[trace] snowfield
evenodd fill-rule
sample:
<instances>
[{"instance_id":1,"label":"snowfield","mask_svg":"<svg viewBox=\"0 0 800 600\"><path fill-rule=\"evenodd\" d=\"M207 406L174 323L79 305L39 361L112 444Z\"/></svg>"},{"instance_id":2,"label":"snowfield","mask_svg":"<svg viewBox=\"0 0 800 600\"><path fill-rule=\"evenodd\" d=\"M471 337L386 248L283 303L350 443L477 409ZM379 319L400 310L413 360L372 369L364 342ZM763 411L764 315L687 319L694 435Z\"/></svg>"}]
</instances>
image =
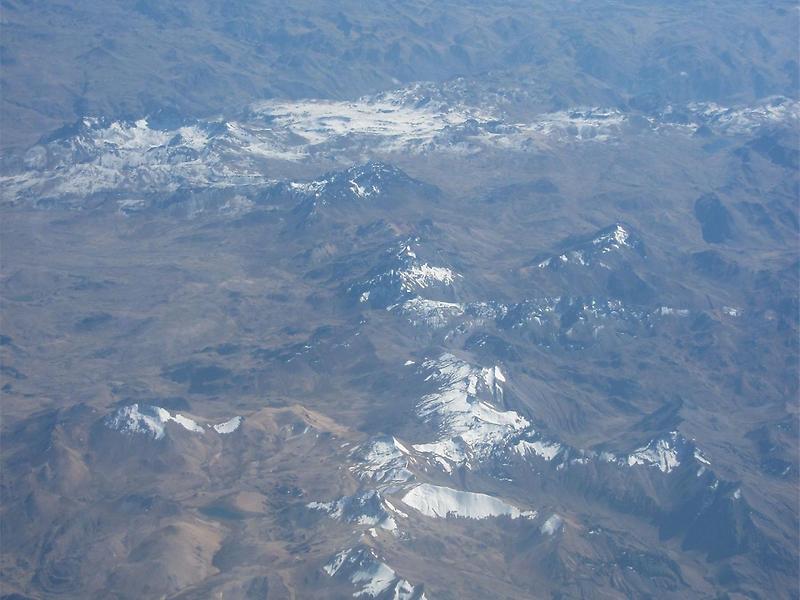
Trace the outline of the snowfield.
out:
<instances>
[{"instance_id":1,"label":"snowfield","mask_svg":"<svg viewBox=\"0 0 800 600\"><path fill-rule=\"evenodd\" d=\"M575 107L567 110L529 115L524 121L512 120L495 106L472 106L461 96L442 90L423 90L419 83L408 87L348 101L312 99L291 101L271 100L258 103L234 116L193 122L170 129L155 128L145 117L129 121L109 121L92 117L82 118L68 135L37 144L27 151L20 167L0 177L0 185L7 199L72 196L113 191L145 193L172 192L182 187L230 187L243 184L270 183L264 174L269 161L298 162L324 157L352 163L368 144L374 155L445 153L465 155L493 149L522 152L559 145L614 142L630 129L631 116L616 109L597 107ZM678 132L692 136L702 126L727 136L750 134L762 126L800 121L800 101L775 96L749 106L725 107L710 103L696 103L683 107L689 121L678 125L670 121L669 114L640 119L650 134ZM355 197L367 198L379 191L352 180L350 188ZM434 102L428 94L439 96Z\"/></svg>"},{"instance_id":2,"label":"snowfield","mask_svg":"<svg viewBox=\"0 0 800 600\"><path fill-rule=\"evenodd\" d=\"M221 434L229 434L235 432L240 426L243 420L242 416L237 416L227 421L213 426L214 430Z\"/></svg>"},{"instance_id":3,"label":"snowfield","mask_svg":"<svg viewBox=\"0 0 800 600\"><path fill-rule=\"evenodd\" d=\"M459 517L473 519L482 519L498 516L508 516L514 519L521 517L531 518L535 517L536 512L523 511L497 498L486 494L461 491L446 487L423 483L409 490L402 498L403 503L415 509L424 515L430 517L438 518Z\"/></svg>"},{"instance_id":4,"label":"snowfield","mask_svg":"<svg viewBox=\"0 0 800 600\"><path fill-rule=\"evenodd\" d=\"M563 526L563 519L557 514L553 514L544 522L540 528L540 532L544 535L554 536Z\"/></svg>"},{"instance_id":5,"label":"snowfield","mask_svg":"<svg viewBox=\"0 0 800 600\"><path fill-rule=\"evenodd\" d=\"M406 301L402 305L390 307L391 310L395 310L399 312L408 319L411 324L415 326L425 326L434 329L440 329L445 327L449 324L451 320L464 314L465 310L463 305L456 303L424 299L420 297L416 297Z\"/></svg>"}]
</instances>

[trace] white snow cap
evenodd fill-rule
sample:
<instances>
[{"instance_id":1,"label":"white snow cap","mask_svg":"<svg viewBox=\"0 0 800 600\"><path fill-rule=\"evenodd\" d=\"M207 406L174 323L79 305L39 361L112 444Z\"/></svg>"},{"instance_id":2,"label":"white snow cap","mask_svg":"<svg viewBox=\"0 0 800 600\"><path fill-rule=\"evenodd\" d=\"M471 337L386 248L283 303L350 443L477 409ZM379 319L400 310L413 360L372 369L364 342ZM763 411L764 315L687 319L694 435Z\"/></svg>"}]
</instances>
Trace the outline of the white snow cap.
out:
<instances>
[{"instance_id":1,"label":"white snow cap","mask_svg":"<svg viewBox=\"0 0 800 600\"><path fill-rule=\"evenodd\" d=\"M408 468L411 457L411 451L396 438L391 436L382 436L373 439L354 449L352 455L359 462L349 469L357 474L363 479L370 479L378 484L385 485L403 483L413 479L413 475Z\"/></svg>"},{"instance_id":2,"label":"white snow cap","mask_svg":"<svg viewBox=\"0 0 800 600\"><path fill-rule=\"evenodd\" d=\"M354 597L364 596L385 598L389 600L426 600L423 592L419 589L401 577L390 567L379 559L374 549L365 547L349 548L338 553L323 569L329 576L342 578L350 581L356 588Z\"/></svg>"},{"instance_id":3,"label":"white snow cap","mask_svg":"<svg viewBox=\"0 0 800 600\"><path fill-rule=\"evenodd\" d=\"M243 421L243 417L239 416L236 416L231 419L222 423L214 425L213 428L216 431L221 434L228 434L232 433L238 429Z\"/></svg>"},{"instance_id":4,"label":"white snow cap","mask_svg":"<svg viewBox=\"0 0 800 600\"><path fill-rule=\"evenodd\" d=\"M415 297L406 301L398 307L396 306L391 308L397 309L408 318L409 322L415 326L419 326L423 325L435 329L440 329L447 326L452 319L463 315L465 308L462 304L431 300L419 297Z\"/></svg>"},{"instance_id":5,"label":"white snow cap","mask_svg":"<svg viewBox=\"0 0 800 600\"><path fill-rule=\"evenodd\" d=\"M638 449L627 457L627 462L628 466L639 465L655 466L665 473L669 473L681 464L679 458L676 444L679 440L679 434L673 431L669 433L667 437L651 441L647 446Z\"/></svg>"},{"instance_id":6,"label":"white snow cap","mask_svg":"<svg viewBox=\"0 0 800 600\"><path fill-rule=\"evenodd\" d=\"M176 423L188 431L203 434L206 430L194 420L179 413L172 414L168 409L156 406L135 403L117 409L104 420L105 427L124 433L134 435L145 435L157 440L161 439L165 436L167 423L172 422ZM231 433L237 429L242 422L243 418L238 416L212 427L218 433Z\"/></svg>"},{"instance_id":7,"label":"white snow cap","mask_svg":"<svg viewBox=\"0 0 800 600\"><path fill-rule=\"evenodd\" d=\"M482 459L487 457L496 449L506 444L510 437L528 427L529 423L524 417L512 410L503 410L496 405L502 404L503 390L501 385L506 379L499 367L480 368L461 360L450 354L444 354L437 359L427 360L422 364L430 373L426 379L437 384L438 389L422 398L417 406L417 415L426 422L431 421L436 423L439 433L438 439L428 443L415 444L414 449L421 452L432 454L446 471L450 470L449 462L466 465L471 457Z\"/></svg>"},{"instance_id":8,"label":"white snow cap","mask_svg":"<svg viewBox=\"0 0 800 600\"><path fill-rule=\"evenodd\" d=\"M523 511L500 499L486 494L461 491L446 487L423 483L409 490L402 499L403 503L415 509L426 516L437 518L458 517L474 519L484 519L490 517L506 515L514 519L521 517L533 518L536 512L528 511Z\"/></svg>"},{"instance_id":9,"label":"white snow cap","mask_svg":"<svg viewBox=\"0 0 800 600\"><path fill-rule=\"evenodd\" d=\"M551 461L561 452L562 446L558 443L539 440L531 442L524 440L520 440L514 447L515 451L522 456L534 455L544 459L546 461Z\"/></svg>"},{"instance_id":10,"label":"white snow cap","mask_svg":"<svg viewBox=\"0 0 800 600\"><path fill-rule=\"evenodd\" d=\"M370 527L377 527L394 532L398 529L397 524L392 514L393 513L403 516L407 515L396 510L389 502L384 499L379 491L373 490L369 490L350 496L345 496L330 502L313 502L306 504L308 508L325 512L332 518L341 521L363 525Z\"/></svg>"},{"instance_id":11,"label":"white snow cap","mask_svg":"<svg viewBox=\"0 0 800 600\"><path fill-rule=\"evenodd\" d=\"M107 427L124 433L149 435L155 439L160 439L164 437L166 424L171 421L175 422L192 432L201 433L205 432L196 422L180 414L172 415L168 410L156 406L142 405L135 403L118 409L107 418L105 423Z\"/></svg>"}]
</instances>

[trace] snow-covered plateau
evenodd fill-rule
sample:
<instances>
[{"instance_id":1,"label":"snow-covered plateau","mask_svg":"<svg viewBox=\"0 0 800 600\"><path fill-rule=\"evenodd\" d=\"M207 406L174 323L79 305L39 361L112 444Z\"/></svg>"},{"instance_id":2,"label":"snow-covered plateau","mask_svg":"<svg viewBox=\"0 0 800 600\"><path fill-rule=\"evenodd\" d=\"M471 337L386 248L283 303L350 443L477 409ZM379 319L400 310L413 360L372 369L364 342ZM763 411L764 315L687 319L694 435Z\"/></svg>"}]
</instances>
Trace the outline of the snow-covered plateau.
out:
<instances>
[{"instance_id":1,"label":"snow-covered plateau","mask_svg":"<svg viewBox=\"0 0 800 600\"><path fill-rule=\"evenodd\" d=\"M289 101L275 100L259 102L232 118L222 117L165 128L145 117L125 122L86 117L30 148L18 166L3 173L0 183L7 199L75 197L110 191L143 193L169 192L188 187L225 187L269 183L267 164L274 162L299 162L329 156L348 163L368 144L373 155L386 157L400 153L473 153L491 149L524 152L553 145L611 142L624 134L632 116L615 108L587 107L530 115L527 120L512 119L496 106L473 106L458 95L441 95L436 102L420 102L419 83L405 88L347 101L315 99ZM682 109L688 122L676 124L667 119L677 108L669 107L661 116L642 119L651 133L684 132L690 135L705 126L725 135L746 135L763 126L779 123L796 123L800 118L800 102L776 96L749 107L724 107L713 104L692 104ZM379 191L352 179L349 187L354 195L365 199ZM313 187L314 181L297 185Z\"/></svg>"}]
</instances>

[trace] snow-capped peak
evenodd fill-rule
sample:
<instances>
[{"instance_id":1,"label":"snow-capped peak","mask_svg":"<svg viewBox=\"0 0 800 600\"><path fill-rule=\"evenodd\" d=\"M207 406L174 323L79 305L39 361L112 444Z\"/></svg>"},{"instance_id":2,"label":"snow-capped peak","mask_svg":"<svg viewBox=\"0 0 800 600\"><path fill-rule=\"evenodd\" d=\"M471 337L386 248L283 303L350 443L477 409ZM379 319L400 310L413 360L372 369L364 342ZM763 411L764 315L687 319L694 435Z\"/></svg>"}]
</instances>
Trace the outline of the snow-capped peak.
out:
<instances>
[{"instance_id":1,"label":"snow-capped peak","mask_svg":"<svg viewBox=\"0 0 800 600\"><path fill-rule=\"evenodd\" d=\"M198 433L203 433L204 429L191 419L180 414L173 415L166 409L156 406L142 405L136 403L120 408L106 418L105 423L107 427L125 433L147 435L159 440L164 437L166 424L170 422L176 422L187 430Z\"/></svg>"},{"instance_id":2,"label":"snow-capped peak","mask_svg":"<svg viewBox=\"0 0 800 600\"><path fill-rule=\"evenodd\" d=\"M380 597L389 600L426 600L421 587L413 585L401 577L390 567L379 559L376 552L373 548L363 546L348 549L338 553L323 569L329 576L341 578L349 581L357 588L353 595L357 597L361 596Z\"/></svg>"},{"instance_id":3,"label":"snow-capped peak","mask_svg":"<svg viewBox=\"0 0 800 600\"><path fill-rule=\"evenodd\" d=\"M363 281L353 284L348 291L359 298L360 304L369 302L371 306L379 308L401 306L405 301L418 299L423 302L427 300L419 295L442 294L452 297L452 287L462 276L448 266L432 264L419 257L418 240L413 239L404 241L387 252L378 266L371 271ZM426 307L409 305L406 310L413 310ZM440 296L439 301L447 299Z\"/></svg>"},{"instance_id":4,"label":"snow-capped peak","mask_svg":"<svg viewBox=\"0 0 800 600\"><path fill-rule=\"evenodd\" d=\"M607 252L612 249L624 246L629 246L628 242L630 235L623 225L617 223L609 229L603 232L591 241L596 246L602 246L603 252Z\"/></svg>"},{"instance_id":5,"label":"snow-capped peak","mask_svg":"<svg viewBox=\"0 0 800 600\"><path fill-rule=\"evenodd\" d=\"M419 239L411 239L400 244L400 249L395 254L397 263L394 270L400 278L403 291L411 293L416 292L437 284L448 286L452 285L461 276L448 267L432 265L418 258L417 252L414 248L418 245Z\"/></svg>"},{"instance_id":6,"label":"snow-capped peak","mask_svg":"<svg viewBox=\"0 0 800 600\"><path fill-rule=\"evenodd\" d=\"M673 431L663 438L653 440L643 447L636 450L627 457L626 461L629 466L638 465L655 466L665 473L669 473L681 464L680 459L681 450L679 446L683 445L685 441L677 432Z\"/></svg>"},{"instance_id":7,"label":"snow-capped peak","mask_svg":"<svg viewBox=\"0 0 800 600\"><path fill-rule=\"evenodd\" d=\"M523 457L530 455L537 456L547 461L551 461L557 457L565 448L559 443L539 439L534 441L522 440L518 441L514 447L514 451Z\"/></svg>"},{"instance_id":8,"label":"snow-capped peak","mask_svg":"<svg viewBox=\"0 0 800 600\"><path fill-rule=\"evenodd\" d=\"M566 243L558 253L538 259L537 267L556 269L562 264L570 264L584 266L589 266L598 262L603 266L608 266L601 262L602 255L625 249L633 250L641 256L645 255L645 248L643 243L631 230L627 225L617 222L594 233Z\"/></svg>"},{"instance_id":9,"label":"snow-capped peak","mask_svg":"<svg viewBox=\"0 0 800 600\"><path fill-rule=\"evenodd\" d=\"M403 483L412 479L413 475L408 468L411 457L411 452L407 447L394 437L390 436L383 436L371 440L355 449L351 455L358 461L351 469L363 479L370 479L375 482L383 485Z\"/></svg>"},{"instance_id":10,"label":"snow-capped peak","mask_svg":"<svg viewBox=\"0 0 800 600\"><path fill-rule=\"evenodd\" d=\"M436 384L437 390L422 397L417 406L417 415L425 421L434 422L439 434L435 442L414 444L414 450L432 454L445 470L450 470L450 462L457 464L468 464L470 456L480 459L486 458L496 449L506 444L513 435L522 431L529 426L528 421L516 412L498 408L497 404L502 403L503 391L501 384L506 379L499 367L482 368L472 365L449 354L444 354L437 359L427 360L422 366L430 372L426 380Z\"/></svg>"},{"instance_id":11,"label":"snow-capped peak","mask_svg":"<svg viewBox=\"0 0 800 600\"><path fill-rule=\"evenodd\" d=\"M326 512L331 518L350 523L354 523L371 527L379 527L389 531L396 532L398 528L394 515L404 516L404 514L397 511L391 503L384 499L378 490L367 490L351 496L344 496L336 500L328 502L312 502L307 505L309 508Z\"/></svg>"},{"instance_id":12,"label":"snow-capped peak","mask_svg":"<svg viewBox=\"0 0 800 600\"><path fill-rule=\"evenodd\" d=\"M165 436L167 423L173 422L181 426L186 430L195 433L204 433L206 430L194 420L179 413L174 414L162 407L136 403L118 408L104 419L105 427L124 433L134 435L145 435L157 440L161 439ZM212 427L218 433L231 433L237 429L242 421L242 417L238 416Z\"/></svg>"},{"instance_id":13,"label":"snow-capped peak","mask_svg":"<svg viewBox=\"0 0 800 600\"><path fill-rule=\"evenodd\" d=\"M399 169L390 165L375 161L362 165L356 165L345 170L327 173L317 180L306 182L294 182L288 185L292 191L306 195L308 202L307 211L311 214L315 213L317 207L355 199L360 201L370 199L381 195L387 188L397 184L412 185L416 182Z\"/></svg>"}]
</instances>

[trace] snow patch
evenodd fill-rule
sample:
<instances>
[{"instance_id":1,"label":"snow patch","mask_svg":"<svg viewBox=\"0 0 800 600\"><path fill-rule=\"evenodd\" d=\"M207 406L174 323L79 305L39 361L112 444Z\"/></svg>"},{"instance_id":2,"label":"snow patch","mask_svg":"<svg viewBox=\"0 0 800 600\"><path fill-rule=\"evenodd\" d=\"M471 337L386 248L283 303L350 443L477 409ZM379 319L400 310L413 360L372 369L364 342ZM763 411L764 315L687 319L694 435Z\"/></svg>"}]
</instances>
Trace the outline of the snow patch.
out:
<instances>
[{"instance_id":1,"label":"snow patch","mask_svg":"<svg viewBox=\"0 0 800 600\"><path fill-rule=\"evenodd\" d=\"M544 535L548 535L550 536L554 535L562 528L563 524L563 519L557 514L553 514L544 522L540 528L540 532Z\"/></svg>"},{"instance_id":2,"label":"snow patch","mask_svg":"<svg viewBox=\"0 0 800 600\"><path fill-rule=\"evenodd\" d=\"M688 108L699 122L692 125L695 130L701 124L731 135L738 135L751 134L761 127L780 122L797 122L800 118L800 102L782 97L775 97L764 100L757 104L737 107L725 107L712 102L690 104Z\"/></svg>"},{"instance_id":3,"label":"snow patch","mask_svg":"<svg viewBox=\"0 0 800 600\"><path fill-rule=\"evenodd\" d=\"M541 440L531 442L524 440L520 440L514 447L515 452L524 457L530 455L535 455L547 461L552 461L563 449L561 445L557 443L543 441Z\"/></svg>"},{"instance_id":4,"label":"snow patch","mask_svg":"<svg viewBox=\"0 0 800 600\"><path fill-rule=\"evenodd\" d=\"M222 423L214 425L213 428L216 431L221 434L229 434L235 432L240 426L244 418L240 416L236 416L231 419Z\"/></svg>"},{"instance_id":5,"label":"snow patch","mask_svg":"<svg viewBox=\"0 0 800 600\"><path fill-rule=\"evenodd\" d=\"M180 414L177 414L167 419L167 420L171 420L181 425L187 430L200 433L204 432L203 428L199 425L193 420Z\"/></svg>"},{"instance_id":6,"label":"snow patch","mask_svg":"<svg viewBox=\"0 0 800 600\"><path fill-rule=\"evenodd\" d=\"M678 432L671 432L666 438L651 441L648 445L636 450L627 457L627 463L629 466L638 465L655 466L665 473L669 473L681 464L675 444L678 439Z\"/></svg>"},{"instance_id":7,"label":"snow patch","mask_svg":"<svg viewBox=\"0 0 800 600\"><path fill-rule=\"evenodd\" d=\"M693 455L696 460L704 465L708 466L711 464L709 460L705 458L699 449L695 449Z\"/></svg>"},{"instance_id":8,"label":"snow patch","mask_svg":"<svg viewBox=\"0 0 800 600\"><path fill-rule=\"evenodd\" d=\"M424 289L432 285L439 283L445 285L452 285L458 275L448 268L444 267L432 266L425 262L412 264L398 272L402 281L402 286L404 291L409 292L419 289Z\"/></svg>"},{"instance_id":9,"label":"snow patch","mask_svg":"<svg viewBox=\"0 0 800 600\"><path fill-rule=\"evenodd\" d=\"M397 309L402 314L407 317L410 323L415 326L427 326L433 329L439 329L447 326L451 320L464 314L464 306L460 304L440 301L430 300L420 297L416 297L406 301L398 307L394 306L388 309Z\"/></svg>"},{"instance_id":10,"label":"snow patch","mask_svg":"<svg viewBox=\"0 0 800 600\"><path fill-rule=\"evenodd\" d=\"M656 314L662 316L672 316L685 317L689 316L690 312L688 309L679 309L666 306L661 306L656 310Z\"/></svg>"}]
</instances>

